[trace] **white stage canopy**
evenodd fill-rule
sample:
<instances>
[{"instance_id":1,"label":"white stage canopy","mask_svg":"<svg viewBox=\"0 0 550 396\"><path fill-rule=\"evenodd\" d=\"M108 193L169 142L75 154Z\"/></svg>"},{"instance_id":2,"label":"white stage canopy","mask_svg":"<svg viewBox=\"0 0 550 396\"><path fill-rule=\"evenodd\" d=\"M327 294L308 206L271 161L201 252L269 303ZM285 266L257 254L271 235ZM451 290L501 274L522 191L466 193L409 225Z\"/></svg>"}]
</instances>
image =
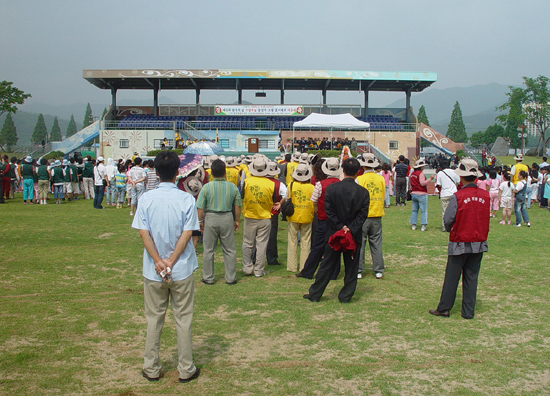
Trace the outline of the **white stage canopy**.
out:
<instances>
[{"instance_id":1,"label":"white stage canopy","mask_svg":"<svg viewBox=\"0 0 550 396\"><path fill-rule=\"evenodd\" d=\"M357 119L349 113L344 114L330 115L316 113L312 113L302 121L298 121L293 124L293 128L319 128L342 129L370 129L370 124Z\"/></svg>"}]
</instances>

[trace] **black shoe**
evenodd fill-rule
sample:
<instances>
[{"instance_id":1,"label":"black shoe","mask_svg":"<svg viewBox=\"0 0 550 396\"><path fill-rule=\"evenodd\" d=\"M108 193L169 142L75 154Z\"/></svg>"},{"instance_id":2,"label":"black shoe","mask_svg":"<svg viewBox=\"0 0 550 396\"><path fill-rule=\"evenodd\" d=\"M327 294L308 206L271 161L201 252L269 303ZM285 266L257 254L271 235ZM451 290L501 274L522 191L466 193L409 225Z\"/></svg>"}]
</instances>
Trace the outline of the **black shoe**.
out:
<instances>
[{"instance_id":1,"label":"black shoe","mask_svg":"<svg viewBox=\"0 0 550 396\"><path fill-rule=\"evenodd\" d=\"M312 279L312 277L305 276L305 275L300 272L298 273L297 274L296 272L295 277L308 279Z\"/></svg>"},{"instance_id":2,"label":"black shoe","mask_svg":"<svg viewBox=\"0 0 550 396\"><path fill-rule=\"evenodd\" d=\"M187 383L199 377L200 373L200 370L197 366L196 371L191 377L190 377L186 379L179 378L179 382L182 383Z\"/></svg>"},{"instance_id":3,"label":"black shoe","mask_svg":"<svg viewBox=\"0 0 550 396\"><path fill-rule=\"evenodd\" d=\"M432 310L429 310L429 313L435 316L448 317L450 316L450 314L448 310L446 311L439 311L436 309Z\"/></svg>"},{"instance_id":4,"label":"black shoe","mask_svg":"<svg viewBox=\"0 0 550 396\"><path fill-rule=\"evenodd\" d=\"M208 282L204 279L201 279L201 282L207 285L212 285L215 283L213 282Z\"/></svg>"},{"instance_id":5,"label":"black shoe","mask_svg":"<svg viewBox=\"0 0 550 396\"><path fill-rule=\"evenodd\" d=\"M237 284L237 280L232 281L234 282L227 282L225 283L229 285L233 285Z\"/></svg>"},{"instance_id":6,"label":"black shoe","mask_svg":"<svg viewBox=\"0 0 550 396\"><path fill-rule=\"evenodd\" d=\"M313 298L308 294L304 294L303 297L303 298L308 300L312 302L318 302L321 300Z\"/></svg>"},{"instance_id":7,"label":"black shoe","mask_svg":"<svg viewBox=\"0 0 550 396\"><path fill-rule=\"evenodd\" d=\"M150 382L154 382L159 381L160 377L149 377L142 369L142 376Z\"/></svg>"},{"instance_id":8,"label":"black shoe","mask_svg":"<svg viewBox=\"0 0 550 396\"><path fill-rule=\"evenodd\" d=\"M275 265L273 266L281 265L281 263L277 261L273 263L268 263L268 265Z\"/></svg>"},{"instance_id":9,"label":"black shoe","mask_svg":"<svg viewBox=\"0 0 550 396\"><path fill-rule=\"evenodd\" d=\"M349 301L351 300L340 300L339 298L340 303L346 304L351 302Z\"/></svg>"}]
</instances>

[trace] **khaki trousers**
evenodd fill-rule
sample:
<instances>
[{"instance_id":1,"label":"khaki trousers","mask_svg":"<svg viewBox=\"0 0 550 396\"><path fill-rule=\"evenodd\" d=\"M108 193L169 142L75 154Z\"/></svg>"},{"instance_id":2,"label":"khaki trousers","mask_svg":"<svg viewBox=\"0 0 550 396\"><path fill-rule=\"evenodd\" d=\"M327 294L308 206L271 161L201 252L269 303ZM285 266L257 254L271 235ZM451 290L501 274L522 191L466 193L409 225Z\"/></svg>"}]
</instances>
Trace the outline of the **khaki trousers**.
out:
<instances>
[{"instance_id":1,"label":"khaki trousers","mask_svg":"<svg viewBox=\"0 0 550 396\"><path fill-rule=\"evenodd\" d=\"M304 267L304 265L310 253L311 247L311 235L312 223L302 224L288 221L288 234L287 257L287 271L296 272L301 271ZM298 268L298 232L300 232L300 263Z\"/></svg>"},{"instance_id":2,"label":"khaki trousers","mask_svg":"<svg viewBox=\"0 0 550 396\"><path fill-rule=\"evenodd\" d=\"M452 197L453 196L450 196L446 197L441 197L440 199L442 218L442 226L444 229L444 215L448 205Z\"/></svg>"},{"instance_id":3,"label":"khaki trousers","mask_svg":"<svg viewBox=\"0 0 550 396\"><path fill-rule=\"evenodd\" d=\"M83 192L86 200L87 199L94 199L95 195L94 190L94 179L92 178L84 177L83 180Z\"/></svg>"},{"instance_id":4,"label":"khaki trousers","mask_svg":"<svg viewBox=\"0 0 550 396\"><path fill-rule=\"evenodd\" d=\"M222 247L224 258L224 262L225 278L226 282L231 283L236 280L236 251L234 237L234 218L231 212L225 213L206 213L204 222L203 243L203 279L208 283L214 282L214 253L218 239Z\"/></svg>"},{"instance_id":5,"label":"khaki trousers","mask_svg":"<svg viewBox=\"0 0 550 396\"><path fill-rule=\"evenodd\" d=\"M48 190L49 182L48 180L38 180L38 197L40 200L45 199L47 199Z\"/></svg>"},{"instance_id":6,"label":"khaki trousers","mask_svg":"<svg viewBox=\"0 0 550 396\"><path fill-rule=\"evenodd\" d=\"M143 371L147 376L155 378L160 376L162 366L160 362L159 354L161 334L169 301L171 301L172 310L176 327L177 341L179 378L186 379L192 376L196 371L192 355L192 338L193 296L194 290L193 275L183 280L167 283L144 279L144 291L145 313L147 324L147 334L145 347Z\"/></svg>"},{"instance_id":7,"label":"khaki trousers","mask_svg":"<svg viewBox=\"0 0 550 396\"><path fill-rule=\"evenodd\" d=\"M253 219L244 217L243 240L242 250L243 258L243 271L245 275L251 275L252 273L259 277L264 275L264 271L266 258L266 252L271 226L271 218L265 219ZM252 254L256 247L256 260L255 265L252 261Z\"/></svg>"}]
</instances>

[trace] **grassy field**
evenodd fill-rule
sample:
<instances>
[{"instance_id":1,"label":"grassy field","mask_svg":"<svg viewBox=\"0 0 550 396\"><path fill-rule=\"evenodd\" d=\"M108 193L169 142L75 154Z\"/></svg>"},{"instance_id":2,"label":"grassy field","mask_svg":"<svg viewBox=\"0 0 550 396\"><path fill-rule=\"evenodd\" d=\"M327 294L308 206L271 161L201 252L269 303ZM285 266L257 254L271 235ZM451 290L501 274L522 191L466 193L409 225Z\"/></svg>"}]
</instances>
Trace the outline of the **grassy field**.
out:
<instances>
[{"instance_id":1,"label":"grassy field","mask_svg":"<svg viewBox=\"0 0 550 396\"><path fill-rule=\"evenodd\" d=\"M523 161L522 162L530 167L534 163L535 163L539 164L543 162L541 157L539 157L525 156ZM514 156L498 156L498 159L505 165L511 166L515 164Z\"/></svg>"},{"instance_id":2,"label":"grassy field","mask_svg":"<svg viewBox=\"0 0 550 396\"><path fill-rule=\"evenodd\" d=\"M220 251L217 255L217 282L213 287L200 283L201 268L195 274L194 357L202 376L189 384L178 384L174 322L169 312L162 337L161 355L165 374L159 383L148 383L140 374L146 326L143 311L141 264L142 247L138 232L132 228L128 209L93 210L91 200L62 204L24 206L20 196L0 207L0 222L3 232L0 241L0 394L5 395L259 395L538 395L550 393L550 326L550 276L548 238L549 211L533 207L529 210L532 228L503 226L492 218L488 252L482 260L476 317L468 321L460 317L460 292L450 318L433 317L426 312L437 305L444 273L448 234L441 232L439 201L436 196L429 199L429 227L427 232L413 231L408 226L410 207L389 207L383 220L386 272L382 281L369 274L360 281L351 304L340 304L336 296L343 280L332 281L319 304L301 299L312 281L296 278L283 267L268 267L265 278L243 277L239 270L237 286L229 286L224 283ZM279 237L280 262L286 263L286 223L281 223Z\"/></svg>"}]
</instances>

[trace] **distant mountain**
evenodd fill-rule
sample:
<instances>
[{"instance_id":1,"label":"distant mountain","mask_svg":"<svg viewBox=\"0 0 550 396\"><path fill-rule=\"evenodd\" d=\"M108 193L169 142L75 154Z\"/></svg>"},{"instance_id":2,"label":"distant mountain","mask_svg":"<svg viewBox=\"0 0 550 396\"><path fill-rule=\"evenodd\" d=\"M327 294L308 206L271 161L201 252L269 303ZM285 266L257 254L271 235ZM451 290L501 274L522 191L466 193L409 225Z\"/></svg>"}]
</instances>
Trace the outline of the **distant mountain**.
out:
<instances>
[{"instance_id":1,"label":"distant mountain","mask_svg":"<svg viewBox=\"0 0 550 396\"><path fill-rule=\"evenodd\" d=\"M509 91L508 85L504 85L495 83L485 85L479 85L468 87L459 87L444 89L439 89L431 88L418 94L413 94L411 98L411 105L416 113L421 105L425 106L427 115L431 125L438 131L445 134L449 123L453 107L457 100L460 104L468 135L481 130L485 130L489 126L495 123L495 117L500 114L494 109L505 102L507 98L505 94ZM386 107L405 107L405 100L398 100Z\"/></svg>"},{"instance_id":2,"label":"distant mountain","mask_svg":"<svg viewBox=\"0 0 550 396\"><path fill-rule=\"evenodd\" d=\"M18 110L17 113L12 115L13 120L17 130L18 140L16 146L24 146L31 143L31 137L38 119L39 113L34 113ZM54 120L55 115L47 114L43 114L48 133L50 135ZM70 119L70 114L68 119L58 118L59 123L62 136L64 136ZM6 115L4 114L0 119L0 127L3 126ZM78 129L83 125L75 119Z\"/></svg>"}]
</instances>

